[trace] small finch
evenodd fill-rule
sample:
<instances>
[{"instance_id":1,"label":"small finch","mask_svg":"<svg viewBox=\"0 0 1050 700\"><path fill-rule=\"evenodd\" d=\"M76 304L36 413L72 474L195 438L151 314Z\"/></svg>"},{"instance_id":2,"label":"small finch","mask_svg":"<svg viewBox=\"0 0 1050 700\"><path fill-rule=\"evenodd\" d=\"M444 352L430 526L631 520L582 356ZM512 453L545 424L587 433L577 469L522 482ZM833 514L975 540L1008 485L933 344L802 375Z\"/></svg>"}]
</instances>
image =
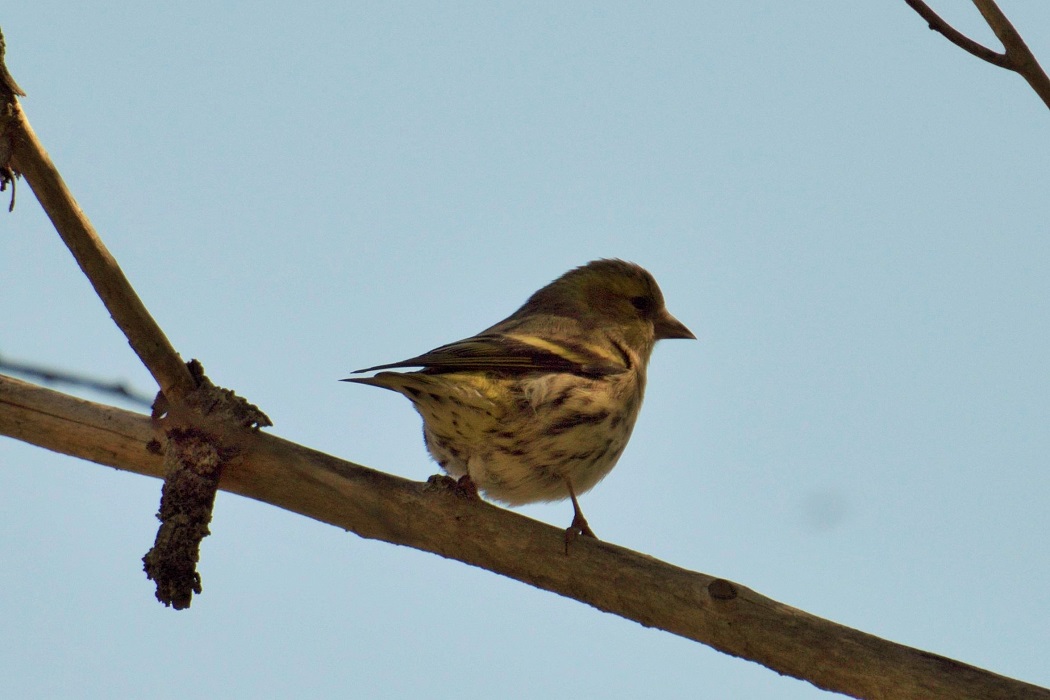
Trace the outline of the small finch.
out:
<instances>
[{"instance_id":1,"label":"small finch","mask_svg":"<svg viewBox=\"0 0 1050 700\"><path fill-rule=\"evenodd\" d=\"M342 380L386 388L408 397L423 419L425 447L445 472L496 501L511 505L571 498L575 515L567 534L594 535L580 509L577 496L591 489L613 469L627 444L643 400L647 365L656 340L696 337L666 310L661 292L651 274L635 263L604 259L573 269L533 294L523 306L506 319L472 337L440 347L410 359L356 371L422 367L420 371L378 373L374 376Z\"/></svg>"}]
</instances>

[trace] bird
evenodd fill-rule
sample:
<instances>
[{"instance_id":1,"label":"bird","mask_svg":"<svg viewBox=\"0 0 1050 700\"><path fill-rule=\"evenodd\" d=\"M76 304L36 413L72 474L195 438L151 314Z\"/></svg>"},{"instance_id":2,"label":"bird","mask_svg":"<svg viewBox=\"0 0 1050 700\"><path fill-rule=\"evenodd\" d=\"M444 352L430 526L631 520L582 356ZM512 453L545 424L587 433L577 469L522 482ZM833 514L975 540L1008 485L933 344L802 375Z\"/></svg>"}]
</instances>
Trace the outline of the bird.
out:
<instances>
[{"instance_id":1,"label":"bird","mask_svg":"<svg viewBox=\"0 0 1050 700\"><path fill-rule=\"evenodd\" d=\"M595 536L581 510L577 496L590 490L613 469L625 449L642 405L648 363L656 341L664 339L696 339L692 332L666 310L663 295L653 276L640 265L617 259L598 259L570 270L533 294L516 312L477 335L441 346L409 359L356 370L352 374L379 372L369 377L352 377L341 380L388 389L408 398L422 418L425 447L439 466L468 492L511 506L571 498L575 515L565 537Z\"/></svg>"}]
</instances>

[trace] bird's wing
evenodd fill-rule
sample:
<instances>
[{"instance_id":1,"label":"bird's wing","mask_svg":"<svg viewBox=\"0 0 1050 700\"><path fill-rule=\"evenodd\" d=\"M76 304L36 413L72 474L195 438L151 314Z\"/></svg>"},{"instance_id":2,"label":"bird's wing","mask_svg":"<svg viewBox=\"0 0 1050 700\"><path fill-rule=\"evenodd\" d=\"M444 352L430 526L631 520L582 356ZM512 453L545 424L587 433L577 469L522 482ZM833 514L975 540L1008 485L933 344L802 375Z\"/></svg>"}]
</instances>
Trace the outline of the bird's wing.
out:
<instances>
[{"instance_id":1,"label":"bird's wing","mask_svg":"<svg viewBox=\"0 0 1050 700\"><path fill-rule=\"evenodd\" d=\"M355 371L359 372L408 367L421 367L432 373L484 370L517 373L540 371L555 372L566 372L595 377L624 372L629 366L622 352L579 342L547 339L522 333L492 333L480 335L436 348L422 355L398 362L376 366Z\"/></svg>"}]
</instances>

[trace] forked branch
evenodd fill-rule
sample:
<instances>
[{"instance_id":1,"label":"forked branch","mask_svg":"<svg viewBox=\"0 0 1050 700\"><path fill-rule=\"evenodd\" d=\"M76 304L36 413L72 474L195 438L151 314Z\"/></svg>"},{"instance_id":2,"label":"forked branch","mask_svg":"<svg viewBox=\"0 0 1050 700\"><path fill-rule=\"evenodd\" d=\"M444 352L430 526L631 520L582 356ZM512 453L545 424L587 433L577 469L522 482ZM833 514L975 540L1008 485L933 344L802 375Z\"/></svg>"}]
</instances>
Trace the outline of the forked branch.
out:
<instances>
[{"instance_id":1,"label":"forked branch","mask_svg":"<svg viewBox=\"0 0 1050 700\"><path fill-rule=\"evenodd\" d=\"M0 189L19 175L24 176L40 203L112 317L159 386L161 392L153 406L155 419L166 418L153 426L167 443L168 471L159 514L162 523L155 545L145 557L146 574L157 583L157 599L176 608L188 607L194 593L201 591L196 567L200 541L207 533L220 472L237 450L231 446L239 432L271 424L263 413L236 395L207 381L198 362L187 366L151 315L71 194L33 130L16 97L22 92L8 72L3 61L3 37L0 33ZM196 484L194 489L183 488L186 483Z\"/></svg>"},{"instance_id":2,"label":"forked branch","mask_svg":"<svg viewBox=\"0 0 1050 700\"><path fill-rule=\"evenodd\" d=\"M950 25L922 0L904 0L908 5L927 21L930 29L940 33L953 43L973 55L992 64L1018 73L1027 81L1048 107L1050 107L1050 79L1013 25L993 0L972 0L1004 47L1003 53L993 50L966 36Z\"/></svg>"}]
</instances>

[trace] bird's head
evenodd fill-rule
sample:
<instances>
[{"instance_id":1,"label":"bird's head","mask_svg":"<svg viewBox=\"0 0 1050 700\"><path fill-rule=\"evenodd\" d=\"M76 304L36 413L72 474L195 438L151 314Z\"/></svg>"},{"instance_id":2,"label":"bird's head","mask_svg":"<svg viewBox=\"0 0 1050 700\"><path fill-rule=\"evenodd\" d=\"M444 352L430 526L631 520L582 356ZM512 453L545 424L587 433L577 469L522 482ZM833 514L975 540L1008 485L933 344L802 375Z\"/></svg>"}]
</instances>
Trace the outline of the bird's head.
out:
<instances>
[{"instance_id":1,"label":"bird's head","mask_svg":"<svg viewBox=\"0 0 1050 700\"><path fill-rule=\"evenodd\" d=\"M600 259L571 270L535 293L515 315L538 313L569 317L578 321L584 328L614 331L633 347L640 349L650 349L657 339L696 339L691 331L667 311L662 293L653 276L639 265L616 259Z\"/></svg>"}]
</instances>

